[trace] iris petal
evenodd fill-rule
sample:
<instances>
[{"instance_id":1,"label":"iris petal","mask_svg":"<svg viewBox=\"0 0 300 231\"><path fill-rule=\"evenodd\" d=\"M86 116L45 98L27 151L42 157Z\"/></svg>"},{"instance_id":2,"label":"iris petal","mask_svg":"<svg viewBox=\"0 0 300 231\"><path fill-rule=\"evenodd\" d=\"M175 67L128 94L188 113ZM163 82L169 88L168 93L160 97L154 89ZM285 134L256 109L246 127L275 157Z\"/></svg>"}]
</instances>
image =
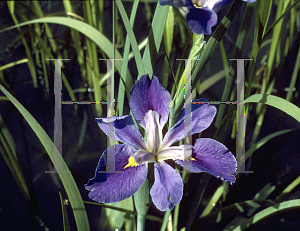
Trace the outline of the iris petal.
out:
<instances>
[{"instance_id":1,"label":"iris petal","mask_svg":"<svg viewBox=\"0 0 300 231\"><path fill-rule=\"evenodd\" d=\"M193 9L192 7L187 15L186 14L187 23L192 32L198 34L211 34L211 27L217 24L217 14L211 9L207 7L206 7L199 9L193 7Z\"/></svg>"},{"instance_id":2,"label":"iris petal","mask_svg":"<svg viewBox=\"0 0 300 231\"><path fill-rule=\"evenodd\" d=\"M186 0L159 0L160 5L162 6L169 5L173 7L184 7L186 3Z\"/></svg>"},{"instance_id":3,"label":"iris petal","mask_svg":"<svg viewBox=\"0 0 300 231\"><path fill-rule=\"evenodd\" d=\"M131 115L127 115L125 116L119 116L103 118L96 118L96 122L97 122L99 126L105 134L110 136L110 137L130 145L139 149L146 149L146 144L141 134L134 123L133 119L132 119ZM114 134L113 138L111 134Z\"/></svg>"},{"instance_id":4,"label":"iris petal","mask_svg":"<svg viewBox=\"0 0 300 231\"><path fill-rule=\"evenodd\" d=\"M162 140L162 129L159 123L159 114L155 111L148 111L145 116L146 129L147 139L148 150L153 153L157 153L158 149L159 150Z\"/></svg>"},{"instance_id":5,"label":"iris petal","mask_svg":"<svg viewBox=\"0 0 300 231\"><path fill-rule=\"evenodd\" d=\"M89 180L89 181L85 186L86 189L92 191L88 194L90 198L100 203L112 203L120 201L128 198L134 194L139 189L146 179L148 170L147 165L143 165L132 167L124 168L128 164L128 160L131 156L136 150L130 146L121 144L117 144L108 148L109 149L114 149L115 155L115 170L124 172L122 173L101 173L98 171L106 171L106 158L107 150L103 153L100 159L96 169L95 177Z\"/></svg>"},{"instance_id":6,"label":"iris petal","mask_svg":"<svg viewBox=\"0 0 300 231\"><path fill-rule=\"evenodd\" d=\"M167 147L178 141L196 133L200 133L201 132L210 126L217 111L215 107L207 104L192 104L192 122L191 126L192 130L190 131L186 131L185 133L184 122L184 111L182 114L179 118L179 119L172 128L168 131L163 140L162 147Z\"/></svg>"},{"instance_id":7,"label":"iris petal","mask_svg":"<svg viewBox=\"0 0 300 231\"><path fill-rule=\"evenodd\" d=\"M183 183L180 174L174 170L171 166L162 161L162 162L155 163L155 181L150 191L152 198L153 202L159 210L164 211L169 209L173 209L180 201L182 197L183 193Z\"/></svg>"},{"instance_id":8,"label":"iris petal","mask_svg":"<svg viewBox=\"0 0 300 231\"><path fill-rule=\"evenodd\" d=\"M136 152L133 156L135 160L135 162L139 164L143 164L151 162L155 162L155 157L153 153L151 152L146 151L142 150L140 150Z\"/></svg>"},{"instance_id":9,"label":"iris petal","mask_svg":"<svg viewBox=\"0 0 300 231\"><path fill-rule=\"evenodd\" d=\"M164 149L157 154L157 159L158 161L170 159L178 159L183 160L188 158L191 157L192 153L192 145L182 145L178 147L168 147Z\"/></svg>"},{"instance_id":10,"label":"iris petal","mask_svg":"<svg viewBox=\"0 0 300 231\"><path fill-rule=\"evenodd\" d=\"M235 182L236 178L235 178L237 166L237 162L233 154L221 143L215 140L207 138L201 138L197 139L193 148L193 156L194 160L184 161L180 160L176 160L176 163L184 167L188 170L192 172L206 172L220 178L224 181L228 181L232 184ZM192 161L192 164L184 163Z\"/></svg>"},{"instance_id":11,"label":"iris petal","mask_svg":"<svg viewBox=\"0 0 300 231\"><path fill-rule=\"evenodd\" d=\"M168 91L162 87L157 78L154 75L151 81L148 75L142 75L139 79L134 85L131 90L130 94L129 103L131 110L135 118L140 124L144 128L146 128L145 120L144 119L145 115L149 110L156 111L160 116L160 124L162 128L168 119L170 99L170 95Z\"/></svg>"}]
</instances>

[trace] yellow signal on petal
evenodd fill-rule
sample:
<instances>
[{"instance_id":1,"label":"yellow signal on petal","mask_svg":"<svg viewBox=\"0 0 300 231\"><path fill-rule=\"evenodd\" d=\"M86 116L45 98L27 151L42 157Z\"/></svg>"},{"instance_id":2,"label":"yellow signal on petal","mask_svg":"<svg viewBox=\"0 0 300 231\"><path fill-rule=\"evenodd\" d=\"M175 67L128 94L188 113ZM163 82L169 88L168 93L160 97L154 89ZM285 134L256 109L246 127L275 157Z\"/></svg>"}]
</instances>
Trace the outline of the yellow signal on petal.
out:
<instances>
[{"instance_id":1,"label":"yellow signal on petal","mask_svg":"<svg viewBox=\"0 0 300 231\"><path fill-rule=\"evenodd\" d=\"M124 168L125 169L129 167L135 167L139 165L135 162L135 161L134 157L131 156L130 158L129 156L128 163Z\"/></svg>"},{"instance_id":2,"label":"yellow signal on petal","mask_svg":"<svg viewBox=\"0 0 300 231\"><path fill-rule=\"evenodd\" d=\"M187 160L190 161L188 160L196 161L196 159L192 157L189 157L185 159Z\"/></svg>"}]
</instances>

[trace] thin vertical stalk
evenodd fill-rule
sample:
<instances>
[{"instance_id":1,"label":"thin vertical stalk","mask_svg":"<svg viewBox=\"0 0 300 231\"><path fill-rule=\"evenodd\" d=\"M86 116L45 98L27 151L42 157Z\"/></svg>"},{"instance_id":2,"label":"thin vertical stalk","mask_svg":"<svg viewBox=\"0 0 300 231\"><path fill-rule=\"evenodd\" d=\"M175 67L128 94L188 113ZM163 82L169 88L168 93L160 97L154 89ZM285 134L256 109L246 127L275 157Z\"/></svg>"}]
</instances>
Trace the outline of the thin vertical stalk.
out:
<instances>
[{"instance_id":1,"label":"thin vertical stalk","mask_svg":"<svg viewBox=\"0 0 300 231\"><path fill-rule=\"evenodd\" d=\"M140 188L134 195L134 201L138 216L137 217L137 231L144 231L145 229L145 223L146 217L149 207L149 186L148 179L146 179L146 180L144 183Z\"/></svg>"},{"instance_id":2,"label":"thin vertical stalk","mask_svg":"<svg viewBox=\"0 0 300 231\"><path fill-rule=\"evenodd\" d=\"M126 74L128 69L129 56L130 46L130 40L128 35L127 33L126 38L124 50L122 65L121 75L124 79L125 84L128 86L132 86L132 79L128 79ZM122 115L123 113L124 105L125 87L123 82L121 81L120 80L119 87L117 101L117 107L116 111L117 115ZM133 29L133 27L137 10L139 2L139 0L135 0L133 4L133 5L130 17L130 24Z\"/></svg>"},{"instance_id":3,"label":"thin vertical stalk","mask_svg":"<svg viewBox=\"0 0 300 231\"><path fill-rule=\"evenodd\" d=\"M34 63L26 40L22 31L20 27L17 28L21 36L22 41L25 48L26 54L28 58L28 63L27 63L29 70L30 71L33 83L33 85L36 89L38 87L37 84L37 77L36 75ZM14 12L15 4L15 2L13 1L7 1L7 3L11 16L13 20L16 25L19 24L18 20Z\"/></svg>"},{"instance_id":4,"label":"thin vertical stalk","mask_svg":"<svg viewBox=\"0 0 300 231\"><path fill-rule=\"evenodd\" d=\"M299 73L300 67L300 45L299 48L297 58L293 72L291 81L289 87L288 93L286 97L287 102L292 100L293 93L297 79Z\"/></svg>"},{"instance_id":5,"label":"thin vertical stalk","mask_svg":"<svg viewBox=\"0 0 300 231\"><path fill-rule=\"evenodd\" d=\"M273 68L274 60L276 56L277 50L278 45L281 37L281 33L283 21L283 17L276 25L274 28L270 50L268 58L267 66L267 70L266 85L268 86L266 92L261 92L262 94L267 93L267 94L272 92L275 81L274 79L270 80ZM260 132L266 110L266 105L258 104L257 105L257 110L256 108L257 113L259 116L252 136L251 145L255 143L257 139ZM280 0L278 6L276 15L276 19L278 19L286 9L287 5L286 3L285 5L283 0ZM276 64L280 61L276 60Z\"/></svg>"},{"instance_id":6,"label":"thin vertical stalk","mask_svg":"<svg viewBox=\"0 0 300 231\"><path fill-rule=\"evenodd\" d=\"M102 98L101 93L101 86L99 86L100 75L98 62L97 51L95 43L91 42L90 39L86 38L87 52L87 70L90 66L91 70L89 73L91 77L94 90L94 95L95 101L100 102ZM83 5L84 9L84 17L87 23L94 27L91 13L92 11L90 4L90 1L84 1ZM102 114L102 105L100 104L95 104L95 108L98 115L99 116L103 115Z\"/></svg>"},{"instance_id":7,"label":"thin vertical stalk","mask_svg":"<svg viewBox=\"0 0 300 231\"><path fill-rule=\"evenodd\" d=\"M71 36L73 41L77 56L78 63L79 65L82 78L88 81L88 85L91 86L92 84L92 83L87 77L86 68L85 64L83 48L82 48L80 40L80 35L78 31L71 28L70 27L71 32ZM64 0L63 2L65 10L68 15L69 11L71 13L75 13L74 10L73 5L72 7L71 1L67 0Z\"/></svg>"}]
</instances>

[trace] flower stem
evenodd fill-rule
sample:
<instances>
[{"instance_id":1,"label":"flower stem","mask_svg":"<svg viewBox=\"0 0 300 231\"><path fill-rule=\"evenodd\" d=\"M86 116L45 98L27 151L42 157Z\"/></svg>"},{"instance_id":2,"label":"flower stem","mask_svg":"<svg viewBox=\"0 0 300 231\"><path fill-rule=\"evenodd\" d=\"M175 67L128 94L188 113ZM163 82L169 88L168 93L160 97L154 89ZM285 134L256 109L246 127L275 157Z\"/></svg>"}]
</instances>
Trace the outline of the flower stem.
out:
<instances>
[{"instance_id":1,"label":"flower stem","mask_svg":"<svg viewBox=\"0 0 300 231\"><path fill-rule=\"evenodd\" d=\"M145 227L146 215L148 211L149 207L149 186L148 179L146 179L146 181L144 183L136 193L135 192L134 198L135 206L138 214L137 219L137 231L144 231Z\"/></svg>"},{"instance_id":2,"label":"flower stem","mask_svg":"<svg viewBox=\"0 0 300 231\"><path fill-rule=\"evenodd\" d=\"M145 229L145 225L146 217L147 216L143 215L138 214L137 219L137 231L144 231Z\"/></svg>"}]
</instances>

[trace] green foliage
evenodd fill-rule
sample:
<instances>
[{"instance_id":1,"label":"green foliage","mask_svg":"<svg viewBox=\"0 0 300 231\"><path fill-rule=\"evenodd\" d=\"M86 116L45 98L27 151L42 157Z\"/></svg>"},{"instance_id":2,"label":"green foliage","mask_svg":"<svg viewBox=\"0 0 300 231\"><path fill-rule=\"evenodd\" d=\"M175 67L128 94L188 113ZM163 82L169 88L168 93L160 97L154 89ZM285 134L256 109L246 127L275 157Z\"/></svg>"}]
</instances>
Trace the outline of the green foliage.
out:
<instances>
[{"instance_id":1,"label":"green foliage","mask_svg":"<svg viewBox=\"0 0 300 231\"><path fill-rule=\"evenodd\" d=\"M57 192L64 190L71 205L78 230L87 231L99 217L95 216L88 220L86 210L97 203L83 201L80 189L84 183L81 179L94 172L94 165L79 176L69 172L69 168L92 162L97 162L102 151L106 148L107 140L94 131L95 123L91 125L88 119L105 116L107 105L99 103L107 100L107 79L111 76L106 71L106 62L102 59L120 59L114 61L115 89L115 115L120 116L129 113L128 101L131 87L140 76L146 74L158 76L163 86L171 92L169 127L173 125L184 107L186 72L187 68L192 69L192 93L193 99L205 97L212 101L236 101L236 62L228 59L253 59L245 62L245 131L247 168L251 169L268 167L276 157L276 153L262 153L272 145L280 149L286 144L295 146L294 150L300 150L299 144L292 144L283 140L298 133L300 120L299 87L300 52L299 44L300 22L300 0L258 0L254 3L246 3L240 0L233 1L231 5L223 9L226 14L213 29L213 34L208 36L192 34L185 20L184 10L160 5L157 1L135 0L119 1L86 1L80 2L63 0L60 11L49 15L42 2L36 1L29 3L7 1L8 16L15 25L1 27L0 33L3 37L14 30L18 34L17 43L5 44L6 50L18 44L25 50L22 58L0 64L0 89L6 96L0 96L0 105L4 108L12 103L28 124L43 145L39 158L43 157L44 149L56 169L60 166L55 159L55 155L61 156L48 135L34 116L35 112L32 108L26 108L20 102L25 103L28 95L20 95L13 81L15 77L9 76L10 70L17 70L25 64L31 77L29 92L44 90L49 98L53 76L48 73L52 62L45 59L60 59L71 58L78 69L75 77L70 73L67 62L62 62L63 91L67 90L68 95L63 95L78 103L82 101L98 102L88 106L93 110L88 110L77 105L71 105L73 111L69 117L62 116L62 120L74 125L68 135L79 134L75 141L65 137L64 146L71 142L73 155L68 161L60 157L60 162L65 173L57 173L64 189L59 189L54 182ZM283 182L267 183L260 189L254 192L255 196L246 195L243 202L237 202L231 195L239 194L243 186L252 183L250 174L239 174L236 185L222 184L204 173L200 175L195 184L187 172L182 173L186 191L182 202L175 207L174 211L167 210L164 215L150 208L149 188L152 184L151 179L130 199L113 205L97 204L104 212L100 221L109 230L116 228L128 230L145 230L146 219L161 230L194 230L199 224L216 225L227 222L221 229L227 230L243 230L282 211L299 209L299 200L286 199L299 189L299 172L291 178L287 169ZM0 152L3 159L28 204L33 204L35 192L31 187L40 173L38 169L32 169L34 173L39 172L31 179L23 163L25 158L18 155L20 151L10 126L6 121L10 114L5 111L0 111ZM214 137L227 146L231 146L231 152L235 153L236 119L236 105L220 104L214 124ZM285 122L285 126L274 130L265 119L271 107L279 109L277 113L282 117L273 123ZM72 230L72 226L69 222L68 206L59 192L64 230ZM89 144L96 142L100 149L94 153L83 149L85 142ZM67 35L64 40L59 37L54 28L64 29ZM187 67L179 59L194 59ZM260 164L253 163L252 159L258 160ZM282 143L275 141L282 138ZM287 164L286 169L293 168ZM37 217L37 213L30 211ZM79 116L83 113L84 119ZM252 215L247 217L252 210Z\"/></svg>"}]
</instances>

